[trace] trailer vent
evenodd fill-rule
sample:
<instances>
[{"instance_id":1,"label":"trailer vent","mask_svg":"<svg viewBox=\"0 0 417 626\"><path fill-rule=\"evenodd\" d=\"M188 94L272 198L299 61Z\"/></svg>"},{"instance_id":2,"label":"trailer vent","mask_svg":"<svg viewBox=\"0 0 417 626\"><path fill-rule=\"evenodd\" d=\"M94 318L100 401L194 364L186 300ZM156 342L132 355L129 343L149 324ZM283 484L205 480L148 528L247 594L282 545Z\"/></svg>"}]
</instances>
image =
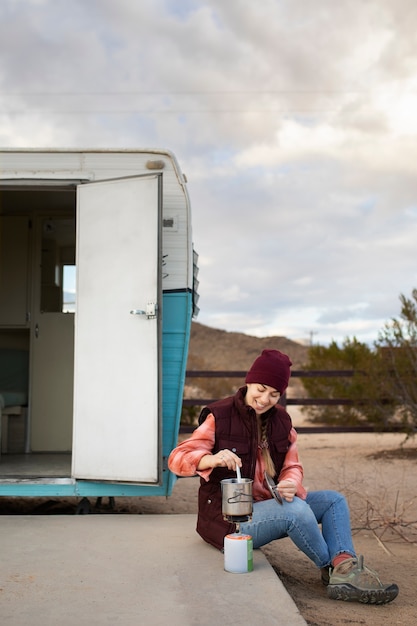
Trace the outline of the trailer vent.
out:
<instances>
[{"instance_id":1,"label":"trailer vent","mask_svg":"<svg viewBox=\"0 0 417 626\"><path fill-rule=\"evenodd\" d=\"M146 164L146 168L150 170L157 170L164 169L165 163L163 160L148 160Z\"/></svg>"},{"instance_id":2,"label":"trailer vent","mask_svg":"<svg viewBox=\"0 0 417 626\"><path fill-rule=\"evenodd\" d=\"M168 228L174 231L178 231L178 216L174 216L170 217L168 216L164 218L163 219L163 228Z\"/></svg>"}]
</instances>

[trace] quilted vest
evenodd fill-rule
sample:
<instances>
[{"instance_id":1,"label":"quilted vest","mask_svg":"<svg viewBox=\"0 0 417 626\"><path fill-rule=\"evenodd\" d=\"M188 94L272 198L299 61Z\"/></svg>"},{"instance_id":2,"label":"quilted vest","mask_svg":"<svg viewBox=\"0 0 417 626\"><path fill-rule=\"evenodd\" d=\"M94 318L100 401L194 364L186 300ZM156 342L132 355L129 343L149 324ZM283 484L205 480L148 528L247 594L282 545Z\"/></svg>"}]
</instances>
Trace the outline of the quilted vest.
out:
<instances>
[{"instance_id":1,"label":"quilted vest","mask_svg":"<svg viewBox=\"0 0 417 626\"><path fill-rule=\"evenodd\" d=\"M255 411L244 403L247 386L238 389L235 395L213 403L204 409L200 414L199 423L203 422L208 414L212 413L215 418L215 442L212 454L226 448L236 453L242 460L241 475L246 478L254 478L258 444L258 436L257 419ZM205 541L222 550L225 536L236 531L236 525L223 519L222 510L221 479L236 478L236 472L223 468L214 468L211 473L208 481L201 478L198 499L198 508L197 531ZM277 472L273 479L277 480L282 468L289 445L289 436L292 426L291 418L281 405L276 405L268 411L267 439L269 446L269 450Z\"/></svg>"}]
</instances>

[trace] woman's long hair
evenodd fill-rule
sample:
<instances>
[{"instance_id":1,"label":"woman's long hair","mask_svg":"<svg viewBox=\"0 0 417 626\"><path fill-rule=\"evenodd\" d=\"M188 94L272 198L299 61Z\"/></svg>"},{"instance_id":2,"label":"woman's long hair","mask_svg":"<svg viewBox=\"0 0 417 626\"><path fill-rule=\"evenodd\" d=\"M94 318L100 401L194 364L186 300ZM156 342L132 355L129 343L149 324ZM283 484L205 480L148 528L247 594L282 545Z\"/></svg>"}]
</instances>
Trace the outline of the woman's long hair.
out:
<instances>
[{"instance_id":1,"label":"woman's long hair","mask_svg":"<svg viewBox=\"0 0 417 626\"><path fill-rule=\"evenodd\" d=\"M270 454L269 450L269 446L267 438L267 428L269 421L269 416L260 415L258 420L259 440L266 471L271 477L275 477L276 471L275 466Z\"/></svg>"}]
</instances>

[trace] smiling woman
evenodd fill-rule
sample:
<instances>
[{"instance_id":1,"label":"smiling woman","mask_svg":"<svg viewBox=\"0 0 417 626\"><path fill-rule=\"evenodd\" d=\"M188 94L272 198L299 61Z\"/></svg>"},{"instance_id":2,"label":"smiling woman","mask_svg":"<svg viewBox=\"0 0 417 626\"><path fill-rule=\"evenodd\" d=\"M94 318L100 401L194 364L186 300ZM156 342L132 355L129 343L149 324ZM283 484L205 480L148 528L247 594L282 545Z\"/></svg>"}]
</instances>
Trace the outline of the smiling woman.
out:
<instances>
[{"instance_id":1,"label":"smiling woman","mask_svg":"<svg viewBox=\"0 0 417 626\"><path fill-rule=\"evenodd\" d=\"M376 574L364 566L362 557L357 557L353 546L348 505L343 495L335 491L307 491L303 485L303 469L298 456L297 437L289 415L278 403L279 395L286 390L289 382L291 361L288 356L277 350L265 349L256 359L247 373L245 380L246 385L238 390L235 395L210 404L201 413L198 427L190 438L178 444L169 456L168 465L171 471L182 476L200 475L197 530L204 540L220 550L225 549L227 537L239 531L252 539L254 548L260 548L275 540L287 537L320 569L323 583L328 586L328 598L369 603L384 604L394 600L398 593L397 584L383 585ZM249 519L236 521L225 515L223 509L222 484L235 476L239 467L242 476L253 482L253 512Z\"/></svg>"}]
</instances>

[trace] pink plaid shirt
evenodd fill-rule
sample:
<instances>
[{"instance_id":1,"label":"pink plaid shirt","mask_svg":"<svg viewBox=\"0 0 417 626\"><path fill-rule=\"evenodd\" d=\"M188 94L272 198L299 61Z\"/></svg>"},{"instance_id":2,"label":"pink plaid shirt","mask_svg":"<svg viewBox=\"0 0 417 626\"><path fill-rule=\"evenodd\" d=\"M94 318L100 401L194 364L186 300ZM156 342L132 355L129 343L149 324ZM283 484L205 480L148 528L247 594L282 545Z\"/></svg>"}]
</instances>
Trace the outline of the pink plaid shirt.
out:
<instances>
[{"instance_id":1,"label":"pink plaid shirt","mask_svg":"<svg viewBox=\"0 0 417 626\"><path fill-rule=\"evenodd\" d=\"M199 475L208 482L212 469L198 471L197 467L202 457L213 452L215 440L215 417L210 413L202 424L192 433L191 437L180 443L171 453L168 460L169 469L175 474L183 477ZM290 446L287 452L282 470L279 477L279 482L286 479L294 481L297 486L297 496L306 499L306 491L302 484L303 476L303 468L298 456L297 439L297 433L293 427L289 436ZM258 447L253 488L253 497L255 501L268 499L272 497L264 482L264 472L265 468L261 448Z\"/></svg>"}]
</instances>

